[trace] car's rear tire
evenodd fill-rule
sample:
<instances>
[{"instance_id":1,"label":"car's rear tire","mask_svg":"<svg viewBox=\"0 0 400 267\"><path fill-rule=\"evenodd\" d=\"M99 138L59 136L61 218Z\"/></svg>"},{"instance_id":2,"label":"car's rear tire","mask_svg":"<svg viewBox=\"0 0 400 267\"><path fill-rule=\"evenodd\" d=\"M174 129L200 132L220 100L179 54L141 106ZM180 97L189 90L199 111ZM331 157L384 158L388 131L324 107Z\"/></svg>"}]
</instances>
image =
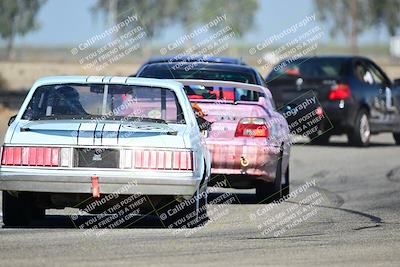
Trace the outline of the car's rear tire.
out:
<instances>
[{"instance_id":1,"label":"car's rear tire","mask_svg":"<svg viewBox=\"0 0 400 267\"><path fill-rule=\"evenodd\" d=\"M400 145L400 133L393 133L393 137L395 141L396 145Z\"/></svg>"},{"instance_id":2,"label":"car's rear tire","mask_svg":"<svg viewBox=\"0 0 400 267\"><path fill-rule=\"evenodd\" d=\"M283 195L281 179L282 179L282 157L280 157L277 166L276 174L274 182L268 182L261 180L257 181L256 186L256 199L258 203L266 204L280 199Z\"/></svg>"},{"instance_id":3,"label":"car's rear tire","mask_svg":"<svg viewBox=\"0 0 400 267\"><path fill-rule=\"evenodd\" d=\"M24 194L25 193L20 193L16 196L13 195L6 191L3 191L2 196L2 204L3 218L3 222L5 226L16 227L21 227L29 225L31 221L33 213L31 208L32 204L31 200L28 195Z\"/></svg>"},{"instance_id":4,"label":"car's rear tire","mask_svg":"<svg viewBox=\"0 0 400 267\"><path fill-rule=\"evenodd\" d=\"M207 212L207 193L203 192L202 194L196 194L190 199L181 201L175 200L172 201L162 208L159 216L162 223L166 228L192 228L202 226L208 221Z\"/></svg>"},{"instance_id":5,"label":"car's rear tire","mask_svg":"<svg viewBox=\"0 0 400 267\"><path fill-rule=\"evenodd\" d=\"M370 132L369 116L366 110L362 109L358 112L354 125L354 127L348 134L348 138L349 144L353 146L366 147L369 145L370 141L371 131Z\"/></svg>"},{"instance_id":6,"label":"car's rear tire","mask_svg":"<svg viewBox=\"0 0 400 267\"><path fill-rule=\"evenodd\" d=\"M285 183L283 183L282 188L282 197L284 197L288 195L289 195L290 191L290 181L289 176L290 178L289 171L289 166L288 164L285 174Z\"/></svg>"}]
</instances>

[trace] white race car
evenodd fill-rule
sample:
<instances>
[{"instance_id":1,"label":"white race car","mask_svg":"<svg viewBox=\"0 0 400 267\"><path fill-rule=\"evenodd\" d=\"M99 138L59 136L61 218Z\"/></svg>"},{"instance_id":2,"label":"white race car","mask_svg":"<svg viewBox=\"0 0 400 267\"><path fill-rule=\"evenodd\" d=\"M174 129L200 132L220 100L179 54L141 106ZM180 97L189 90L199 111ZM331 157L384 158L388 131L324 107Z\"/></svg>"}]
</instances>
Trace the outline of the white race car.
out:
<instances>
[{"instance_id":1,"label":"white race car","mask_svg":"<svg viewBox=\"0 0 400 267\"><path fill-rule=\"evenodd\" d=\"M0 173L0 190L3 190L3 221L6 226L23 226L29 224L32 218L44 217L45 209L54 208L77 207L91 213L119 214L124 218L129 218L128 204L138 203L132 196L145 196L145 200L140 203L140 214L152 213L158 215L165 226L172 227L186 227L197 226L206 220L206 188L211 166L209 153L188 99L181 83L154 79L118 77L72 77L51 77L40 79L34 84L17 115L11 118L2 149Z\"/></svg>"}]
</instances>

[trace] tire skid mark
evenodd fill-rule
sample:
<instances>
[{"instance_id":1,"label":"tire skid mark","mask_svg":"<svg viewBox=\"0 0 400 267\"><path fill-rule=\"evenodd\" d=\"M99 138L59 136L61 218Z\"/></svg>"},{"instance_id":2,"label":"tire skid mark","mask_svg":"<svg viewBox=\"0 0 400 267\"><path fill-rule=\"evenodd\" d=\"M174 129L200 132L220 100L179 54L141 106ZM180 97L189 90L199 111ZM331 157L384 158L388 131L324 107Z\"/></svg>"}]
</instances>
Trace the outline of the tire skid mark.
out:
<instances>
[{"instance_id":1,"label":"tire skid mark","mask_svg":"<svg viewBox=\"0 0 400 267\"><path fill-rule=\"evenodd\" d=\"M353 214L363 217L367 218L373 222L373 223L380 224L384 223L384 221L380 217L360 211L345 208L341 208L341 207L345 202L343 198L339 195L324 188L319 187L315 187L319 190L321 190L327 192L331 195L333 195L339 200L338 205L337 207L332 206L320 205L315 205L324 208L337 210L342 211Z\"/></svg>"},{"instance_id":2,"label":"tire skid mark","mask_svg":"<svg viewBox=\"0 0 400 267\"><path fill-rule=\"evenodd\" d=\"M355 210L345 208L341 208L341 207L345 202L343 198L338 194L336 193L321 187L314 187L314 188L322 193L326 196L328 200L334 202L332 203L336 203L336 206L318 205L314 205L317 207L342 211L356 215L367 218L371 221L376 224L382 224L385 222L380 217L370 214ZM300 204L295 201L286 201L289 202ZM302 205L309 205L309 203L305 203Z\"/></svg>"},{"instance_id":3,"label":"tire skid mark","mask_svg":"<svg viewBox=\"0 0 400 267\"><path fill-rule=\"evenodd\" d=\"M326 234L320 233L316 233L312 234L308 234L290 235L285 235L274 237L275 236L261 237L255 237L241 238L235 240L255 240L272 239L286 239L295 238L310 237L319 236L323 236ZM303 238L302 241L304 241Z\"/></svg>"},{"instance_id":4,"label":"tire skid mark","mask_svg":"<svg viewBox=\"0 0 400 267\"><path fill-rule=\"evenodd\" d=\"M338 208L342 206L345 202L344 198L340 196L340 195L336 193L321 187L315 186L314 188L324 194L327 199L328 200L332 203L334 203L336 208Z\"/></svg>"},{"instance_id":5,"label":"tire skid mark","mask_svg":"<svg viewBox=\"0 0 400 267\"><path fill-rule=\"evenodd\" d=\"M373 222L379 224L384 223L384 222L380 217L370 214L355 210L344 208L330 206L322 205L314 205L314 206L328 209L332 209L346 212L364 217L369 219ZM292 203L298 203L293 201L292 201ZM305 205L309 205L308 203L306 204L302 204Z\"/></svg>"},{"instance_id":6,"label":"tire skid mark","mask_svg":"<svg viewBox=\"0 0 400 267\"><path fill-rule=\"evenodd\" d=\"M317 172L311 175L311 179L320 178L325 178L329 173L329 171L323 170L318 172Z\"/></svg>"},{"instance_id":7,"label":"tire skid mark","mask_svg":"<svg viewBox=\"0 0 400 267\"><path fill-rule=\"evenodd\" d=\"M322 187L316 186L314 188L324 194L328 201L335 204L334 206L320 205L315 205L323 208L334 209L335 209L365 217L369 219L375 223L383 223L383 220L379 217L358 211L344 208L340 208L345 202L344 198L339 194ZM311 176L314 178L324 178L330 173L327 171L323 170L321 171L316 173ZM399 173L400 175L400 170Z\"/></svg>"},{"instance_id":8,"label":"tire skid mark","mask_svg":"<svg viewBox=\"0 0 400 267\"><path fill-rule=\"evenodd\" d=\"M398 167L396 167L387 172L386 176L389 181L394 182L400 182L400 166Z\"/></svg>"},{"instance_id":9,"label":"tire skid mark","mask_svg":"<svg viewBox=\"0 0 400 267\"><path fill-rule=\"evenodd\" d=\"M381 227L381 224L377 224L370 226L366 226L360 227L353 229L353 230L357 231L367 229L376 228Z\"/></svg>"}]
</instances>

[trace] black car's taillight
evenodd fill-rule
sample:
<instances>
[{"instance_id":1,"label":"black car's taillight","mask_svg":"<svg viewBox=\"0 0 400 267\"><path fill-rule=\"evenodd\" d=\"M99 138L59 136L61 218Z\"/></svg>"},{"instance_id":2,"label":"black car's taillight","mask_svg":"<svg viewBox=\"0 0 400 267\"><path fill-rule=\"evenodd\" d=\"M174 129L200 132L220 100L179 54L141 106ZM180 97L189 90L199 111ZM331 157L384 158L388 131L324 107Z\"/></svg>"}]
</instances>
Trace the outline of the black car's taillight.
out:
<instances>
[{"instance_id":1,"label":"black car's taillight","mask_svg":"<svg viewBox=\"0 0 400 267\"><path fill-rule=\"evenodd\" d=\"M340 100L345 100L351 97L351 93L350 88L347 84L336 84L338 85L334 86L330 92L329 96L329 100L333 101Z\"/></svg>"}]
</instances>

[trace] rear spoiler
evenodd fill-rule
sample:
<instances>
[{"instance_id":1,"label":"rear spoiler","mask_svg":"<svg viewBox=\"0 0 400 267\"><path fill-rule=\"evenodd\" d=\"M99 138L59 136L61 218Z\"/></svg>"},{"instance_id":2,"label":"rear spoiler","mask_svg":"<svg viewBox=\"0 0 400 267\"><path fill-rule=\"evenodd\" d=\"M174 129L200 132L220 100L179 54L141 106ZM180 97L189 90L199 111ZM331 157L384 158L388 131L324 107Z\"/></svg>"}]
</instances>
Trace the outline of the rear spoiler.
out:
<instances>
[{"instance_id":1,"label":"rear spoiler","mask_svg":"<svg viewBox=\"0 0 400 267\"><path fill-rule=\"evenodd\" d=\"M275 105L273 100L272 95L268 88L262 86L251 84L242 83L229 81L211 80L207 80L185 79L174 79L178 82L184 85L184 86L197 85L208 87L216 86L225 87L231 87L254 91L264 94L266 98L260 98L259 102L251 102L239 101L233 102L235 105L240 103L245 104L253 103L261 106L266 106L272 109L275 109ZM196 99L196 102L215 102L215 100L204 100Z\"/></svg>"},{"instance_id":2,"label":"rear spoiler","mask_svg":"<svg viewBox=\"0 0 400 267\"><path fill-rule=\"evenodd\" d=\"M271 95L269 89L258 85L243 83L227 81L213 80L206 80L186 79L176 79L174 80L186 86L193 85L198 85L210 87L214 86L229 87L233 87L263 93L269 96Z\"/></svg>"}]
</instances>

